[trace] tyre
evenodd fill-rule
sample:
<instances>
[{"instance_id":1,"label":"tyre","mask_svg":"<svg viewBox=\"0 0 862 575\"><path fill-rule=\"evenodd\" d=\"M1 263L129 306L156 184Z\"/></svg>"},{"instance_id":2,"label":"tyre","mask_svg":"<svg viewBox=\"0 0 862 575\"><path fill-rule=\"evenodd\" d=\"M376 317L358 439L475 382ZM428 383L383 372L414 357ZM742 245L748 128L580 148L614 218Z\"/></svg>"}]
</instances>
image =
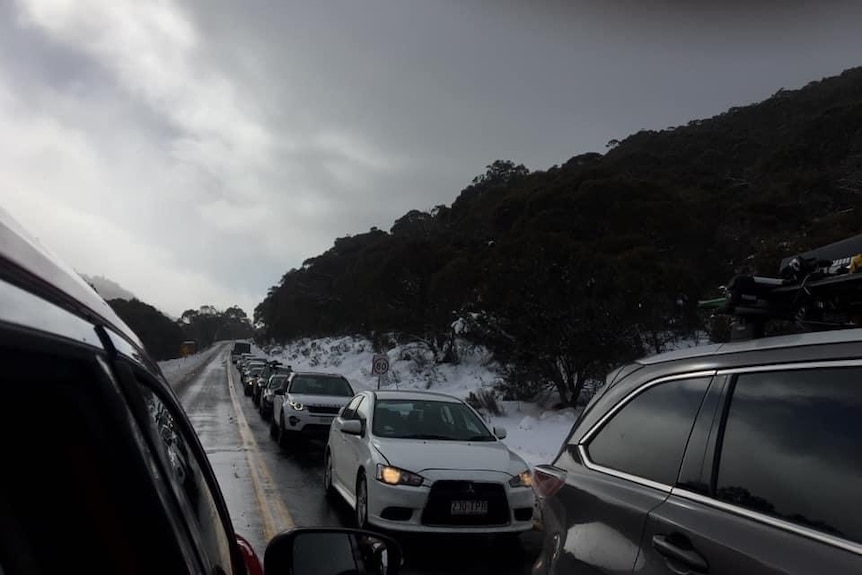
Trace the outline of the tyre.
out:
<instances>
[{"instance_id":1,"label":"tyre","mask_svg":"<svg viewBox=\"0 0 862 575\"><path fill-rule=\"evenodd\" d=\"M364 474L360 472L356 484L356 494L355 517L356 524L359 529L368 529L368 500L367 483Z\"/></svg>"},{"instance_id":2,"label":"tyre","mask_svg":"<svg viewBox=\"0 0 862 575\"><path fill-rule=\"evenodd\" d=\"M294 447L293 442L293 433L286 430L284 426L284 420L282 415L279 421L278 430L278 434L277 441L282 450L286 451L290 451Z\"/></svg>"}]
</instances>

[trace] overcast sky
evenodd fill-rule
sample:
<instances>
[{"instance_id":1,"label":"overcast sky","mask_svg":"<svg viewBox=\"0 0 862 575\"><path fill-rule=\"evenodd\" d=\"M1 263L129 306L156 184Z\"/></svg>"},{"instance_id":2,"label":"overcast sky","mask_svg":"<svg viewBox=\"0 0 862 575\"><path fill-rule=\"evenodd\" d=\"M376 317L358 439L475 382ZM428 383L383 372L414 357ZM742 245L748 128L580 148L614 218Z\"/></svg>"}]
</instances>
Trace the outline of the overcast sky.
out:
<instances>
[{"instance_id":1,"label":"overcast sky","mask_svg":"<svg viewBox=\"0 0 862 575\"><path fill-rule=\"evenodd\" d=\"M106 276L172 315L203 304L240 305L249 313L283 273L331 246L336 237L367 231L372 225L386 230L406 211L451 203L463 187L495 159L510 159L541 170L644 128L661 129L766 98L781 87L792 89L862 63L862 2L745 1L701 2L645 0L325 1L237 0L8 0L0 3L0 196L7 210L51 249L82 273Z\"/></svg>"}]
</instances>

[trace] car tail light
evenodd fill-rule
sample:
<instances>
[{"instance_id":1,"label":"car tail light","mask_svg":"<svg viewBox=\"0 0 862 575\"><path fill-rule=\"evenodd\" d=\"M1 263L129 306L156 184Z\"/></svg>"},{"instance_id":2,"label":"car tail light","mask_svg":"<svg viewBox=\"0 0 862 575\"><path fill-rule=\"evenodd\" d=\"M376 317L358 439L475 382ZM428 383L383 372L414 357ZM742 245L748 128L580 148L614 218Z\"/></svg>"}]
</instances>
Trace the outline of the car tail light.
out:
<instances>
[{"instance_id":1,"label":"car tail light","mask_svg":"<svg viewBox=\"0 0 862 575\"><path fill-rule=\"evenodd\" d=\"M533 489L540 498L545 498L553 496L565 485L566 471L550 465L540 465L533 468Z\"/></svg>"}]
</instances>

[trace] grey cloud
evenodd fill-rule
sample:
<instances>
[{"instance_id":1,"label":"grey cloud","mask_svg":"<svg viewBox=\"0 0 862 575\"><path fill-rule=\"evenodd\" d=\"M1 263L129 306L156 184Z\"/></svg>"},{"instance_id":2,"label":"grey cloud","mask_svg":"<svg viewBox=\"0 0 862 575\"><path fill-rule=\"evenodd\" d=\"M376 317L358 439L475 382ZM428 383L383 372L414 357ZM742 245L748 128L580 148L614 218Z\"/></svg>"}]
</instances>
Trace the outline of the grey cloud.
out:
<instances>
[{"instance_id":1,"label":"grey cloud","mask_svg":"<svg viewBox=\"0 0 862 575\"><path fill-rule=\"evenodd\" d=\"M11 194L11 213L59 242L81 271L105 275L174 314L203 303L254 305L285 271L329 247L336 237L389 226L404 212L451 202L466 184L496 158L512 159L540 170L643 128L660 129L765 98L781 87L792 88L856 65L862 43L856 24L862 15L859 3L767 2L711 2L485 1L481 2L369 1L293 2L205 0L149 5L133 2L87 0L75 14L64 12L46 0L25 0L0 6L0 112L17 131L5 136L18 161L8 166L6 179L59 206L56 215L38 213L38 201ZM87 221L97 231L119 235L116 243L78 240L70 222ZM107 251L125 249L127 258L91 254L94 246ZM148 268L148 275L133 271L133 261Z\"/></svg>"}]
</instances>

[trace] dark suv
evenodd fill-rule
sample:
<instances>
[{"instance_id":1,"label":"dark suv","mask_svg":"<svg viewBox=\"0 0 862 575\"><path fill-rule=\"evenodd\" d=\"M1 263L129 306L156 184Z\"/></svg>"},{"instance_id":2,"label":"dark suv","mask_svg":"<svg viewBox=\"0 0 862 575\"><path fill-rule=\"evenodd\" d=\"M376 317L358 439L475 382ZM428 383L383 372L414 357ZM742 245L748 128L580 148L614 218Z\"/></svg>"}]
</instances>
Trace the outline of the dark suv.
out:
<instances>
[{"instance_id":1,"label":"dark suv","mask_svg":"<svg viewBox=\"0 0 862 575\"><path fill-rule=\"evenodd\" d=\"M552 466L538 466L534 478L542 503L545 543L533 573L748 574L862 574L862 330L854 329L758 339L750 341L699 347L652 357L616 370L583 412Z\"/></svg>"},{"instance_id":2,"label":"dark suv","mask_svg":"<svg viewBox=\"0 0 862 575\"><path fill-rule=\"evenodd\" d=\"M0 452L3 458L0 488L0 572L5 575L55 573L153 573L262 574L262 568L251 546L236 533L210 463L177 397L136 336L97 293L74 272L52 257L0 208L0 364L3 368L0 408ZM321 546L363 551L388 574L397 572L401 556L396 544L383 536L341 529L298 529L278 535L267 547L264 567L271 573L296 572L294 566L311 562L324 573L336 573L351 565L351 556L320 558L316 553Z\"/></svg>"}]
</instances>

